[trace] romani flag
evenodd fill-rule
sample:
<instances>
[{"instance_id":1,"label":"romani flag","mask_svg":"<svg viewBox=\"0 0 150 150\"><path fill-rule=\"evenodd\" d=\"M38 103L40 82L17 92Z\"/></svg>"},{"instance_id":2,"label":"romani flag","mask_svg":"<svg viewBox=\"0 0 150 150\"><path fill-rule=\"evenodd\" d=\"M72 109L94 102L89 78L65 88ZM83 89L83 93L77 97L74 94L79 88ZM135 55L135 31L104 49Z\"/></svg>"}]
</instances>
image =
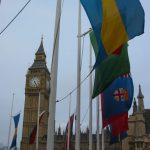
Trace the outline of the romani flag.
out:
<instances>
[{"instance_id":1,"label":"romani flag","mask_svg":"<svg viewBox=\"0 0 150 150\"><path fill-rule=\"evenodd\" d=\"M20 116L20 113L15 116L13 116L15 128L15 130L12 142L10 148L11 149L15 147L16 147L17 139L17 133L19 120Z\"/></svg>"},{"instance_id":2,"label":"romani flag","mask_svg":"<svg viewBox=\"0 0 150 150\"><path fill-rule=\"evenodd\" d=\"M70 147L70 139L72 134L73 126L74 118L74 114L72 114L69 118L69 120L66 127L66 133L65 131L66 136L64 137L66 137L65 144L65 150L68 150L68 143L69 145L69 149ZM69 133L67 132L70 131ZM68 138L68 136L69 136L69 137Z\"/></svg>"},{"instance_id":3,"label":"romani flag","mask_svg":"<svg viewBox=\"0 0 150 150\"><path fill-rule=\"evenodd\" d=\"M29 144L34 144L35 142L37 131L37 123L32 130L32 131L29 138ZM39 116L39 126L40 124L42 119L46 111L45 111L41 112L41 114Z\"/></svg>"}]
</instances>

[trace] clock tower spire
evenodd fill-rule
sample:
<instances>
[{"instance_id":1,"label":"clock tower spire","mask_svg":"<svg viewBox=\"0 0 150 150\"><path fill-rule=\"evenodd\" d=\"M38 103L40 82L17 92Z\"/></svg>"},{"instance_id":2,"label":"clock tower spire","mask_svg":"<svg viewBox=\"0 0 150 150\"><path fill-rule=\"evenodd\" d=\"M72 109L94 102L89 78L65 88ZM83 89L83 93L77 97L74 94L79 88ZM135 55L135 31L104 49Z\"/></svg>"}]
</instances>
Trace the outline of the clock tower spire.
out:
<instances>
[{"instance_id":1,"label":"clock tower spire","mask_svg":"<svg viewBox=\"0 0 150 150\"><path fill-rule=\"evenodd\" d=\"M46 55L44 49L43 42L43 38L42 36L40 45L36 53L35 54L35 58L33 63L31 67L30 68L30 69L39 68L44 68L48 70L47 68L46 61Z\"/></svg>"},{"instance_id":2,"label":"clock tower spire","mask_svg":"<svg viewBox=\"0 0 150 150\"><path fill-rule=\"evenodd\" d=\"M35 55L36 55L36 58L34 59L39 60L45 60L46 58L46 57L43 45L43 37L42 35L41 42L41 43Z\"/></svg>"}]
</instances>

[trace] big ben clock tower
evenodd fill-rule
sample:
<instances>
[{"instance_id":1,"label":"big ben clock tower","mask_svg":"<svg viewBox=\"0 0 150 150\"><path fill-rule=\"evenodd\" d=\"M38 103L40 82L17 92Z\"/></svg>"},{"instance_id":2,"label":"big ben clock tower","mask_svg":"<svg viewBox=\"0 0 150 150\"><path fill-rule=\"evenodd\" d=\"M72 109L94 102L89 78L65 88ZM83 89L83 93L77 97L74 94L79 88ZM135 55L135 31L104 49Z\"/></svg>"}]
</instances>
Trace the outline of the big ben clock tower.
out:
<instances>
[{"instance_id":1,"label":"big ben clock tower","mask_svg":"<svg viewBox=\"0 0 150 150\"><path fill-rule=\"evenodd\" d=\"M35 144L29 144L29 138L32 131L36 125L37 123L38 108L39 104L39 98L40 100L39 114L44 111L46 111L44 114L40 123L38 135L38 150L45 150L46 148L46 139L48 124L48 109L49 103L50 83L50 73L47 67L46 62L46 56L44 50L43 43L43 39L42 37L41 43L36 53L35 54L35 59L32 65L28 70L26 77L25 94L25 101L24 112L23 125L23 129L21 145L21 150L36 150L36 139L34 143Z\"/></svg>"}]
</instances>

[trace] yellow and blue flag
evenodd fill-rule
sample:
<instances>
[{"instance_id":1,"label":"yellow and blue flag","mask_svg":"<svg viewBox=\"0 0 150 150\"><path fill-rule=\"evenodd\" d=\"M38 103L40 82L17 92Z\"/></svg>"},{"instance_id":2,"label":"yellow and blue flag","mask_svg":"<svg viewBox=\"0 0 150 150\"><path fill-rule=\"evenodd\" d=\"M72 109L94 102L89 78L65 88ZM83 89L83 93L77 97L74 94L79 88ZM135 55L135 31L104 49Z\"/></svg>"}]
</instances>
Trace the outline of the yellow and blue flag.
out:
<instances>
[{"instance_id":1,"label":"yellow and blue flag","mask_svg":"<svg viewBox=\"0 0 150 150\"><path fill-rule=\"evenodd\" d=\"M99 52L94 67L95 67L109 55L114 53L117 49L129 40L144 33L144 18L145 16L144 11L139 0L80 0L86 12L93 29L96 36L97 44L98 42Z\"/></svg>"},{"instance_id":2,"label":"yellow and blue flag","mask_svg":"<svg viewBox=\"0 0 150 150\"><path fill-rule=\"evenodd\" d=\"M15 130L12 142L10 148L10 149L14 147L16 147L17 137L18 123L19 123L20 113L18 114L17 115L13 117L15 126Z\"/></svg>"}]
</instances>

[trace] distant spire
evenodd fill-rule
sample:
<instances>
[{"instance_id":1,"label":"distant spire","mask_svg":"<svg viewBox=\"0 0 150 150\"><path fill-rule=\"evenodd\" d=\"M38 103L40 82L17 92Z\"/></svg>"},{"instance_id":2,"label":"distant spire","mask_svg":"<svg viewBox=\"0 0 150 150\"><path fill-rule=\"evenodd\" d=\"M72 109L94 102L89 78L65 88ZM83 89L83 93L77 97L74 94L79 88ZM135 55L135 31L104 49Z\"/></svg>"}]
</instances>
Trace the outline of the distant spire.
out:
<instances>
[{"instance_id":1,"label":"distant spire","mask_svg":"<svg viewBox=\"0 0 150 150\"><path fill-rule=\"evenodd\" d=\"M61 135L61 129L60 124L58 130L58 135Z\"/></svg>"},{"instance_id":2,"label":"distant spire","mask_svg":"<svg viewBox=\"0 0 150 150\"><path fill-rule=\"evenodd\" d=\"M137 112L137 103L135 98L134 97L133 108L133 113Z\"/></svg>"},{"instance_id":3,"label":"distant spire","mask_svg":"<svg viewBox=\"0 0 150 150\"><path fill-rule=\"evenodd\" d=\"M143 99L144 97L141 90L141 86L139 84L139 92L137 97L138 99L138 110L139 112L143 112L144 110L144 104Z\"/></svg>"},{"instance_id":4,"label":"distant spire","mask_svg":"<svg viewBox=\"0 0 150 150\"><path fill-rule=\"evenodd\" d=\"M87 136L89 133L89 128L87 126L86 130Z\"/></svg>"},{"instance_id":5,"label":"distant spire","mask_svg":"<svg viewBox=\"0 0 150 150\"><path fill-rule=\"evenodd\" d=\"M137 98L139 99L140 98L144 98L144 97L141 90L141 85L139 83L139 92Z\"/></svg>"}]
</instances>

